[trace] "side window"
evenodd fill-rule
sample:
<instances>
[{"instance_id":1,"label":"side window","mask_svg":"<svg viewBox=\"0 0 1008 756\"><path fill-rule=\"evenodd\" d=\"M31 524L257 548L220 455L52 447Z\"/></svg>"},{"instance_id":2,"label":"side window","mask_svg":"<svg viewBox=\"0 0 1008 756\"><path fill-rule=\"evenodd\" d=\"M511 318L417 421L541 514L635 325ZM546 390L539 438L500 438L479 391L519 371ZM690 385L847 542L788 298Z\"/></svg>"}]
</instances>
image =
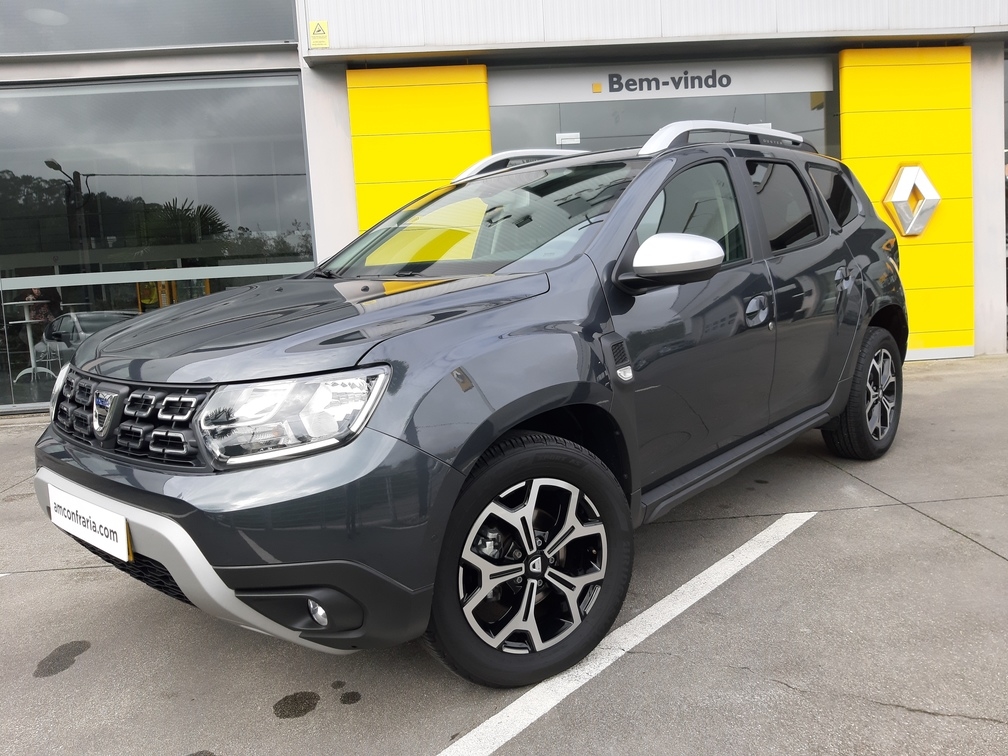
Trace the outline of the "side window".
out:
<instances>
[{"instance_id":1,"label":"side window","mask_svg":"<svg viewBox=\"0 0 1008 756\"><path fill-rule=\"evenodd\" d=\"M825 201L828 208L841 227L845 226L859 216L860 210L859 204L852 189L847 181L840 172L826 167L813 165L808 168L810 175Z\"/></svg>"},{"instance_id":2,"label":"side window","mask_svg":"<svg viewBox=\"0 0 1008 756\"><path fill-rule=\"evenodd\" d=\"M737 203L726 168L722 163L708 163L689 168L673 177L649 205L637 227L638 244L655 233L686 233L704 236L718 242L724 251L726 263L745 259L747 255Z\"/></svg>"},{"instance_id":3,"label":"side window","mask_svg":"<svg viewBox=\"0 0 1008 756\"><path fill-rule=\"evenodd\" d=\"M64 336L69 336L73 330L73 319L66 315L62 315L53 323L53 332L58 333Z\"/></svg>"},{"instance_id":4,"label":"side window","mask_svg":"<svg viewBox=\"0 0 1008 756\"><path fill-rule=\"evenodd\" d=\"M813 240L818 237L819 233L809 198L795 169L790 164L759 161L749 161L747 165L761 210L765 220L772 252L779 252Z\"/></svg>"}]
</instances>

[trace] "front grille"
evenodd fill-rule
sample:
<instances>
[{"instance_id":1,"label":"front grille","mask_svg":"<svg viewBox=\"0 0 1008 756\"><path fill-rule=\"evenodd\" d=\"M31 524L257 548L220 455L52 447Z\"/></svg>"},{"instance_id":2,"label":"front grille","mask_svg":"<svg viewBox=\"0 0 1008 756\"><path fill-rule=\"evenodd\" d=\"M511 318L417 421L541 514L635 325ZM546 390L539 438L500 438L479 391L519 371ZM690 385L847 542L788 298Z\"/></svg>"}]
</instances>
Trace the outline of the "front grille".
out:
<instances>
[{"instance_id":1,"label":"front grille","mask_svg":"<svg viewBox=\"0 0 1008 756\"><path fill-rule=\"evenodd\" d=\"M76 541L94 554L127 574L151 587L185 603L192 605L191 601L187 598L166 568L158 561L140 554L133 553L133 562L124 562L111 556L103 551L80 539L73 537Z\"/></svg>"},{"instance_id":2,"label":"front grille","mask_svg":"<svg viewBox=\"0 0 1008 756\"><path fill-rule=\"evenodd\" d=\"M63 385L55 413L54 426L65 437L112 454L171 467L208 468L207 463L201 452L193 426L193 420L209 394L208 386L164 386L131 383L97 378L71 368Z\"/></svg>"}]
</instances>

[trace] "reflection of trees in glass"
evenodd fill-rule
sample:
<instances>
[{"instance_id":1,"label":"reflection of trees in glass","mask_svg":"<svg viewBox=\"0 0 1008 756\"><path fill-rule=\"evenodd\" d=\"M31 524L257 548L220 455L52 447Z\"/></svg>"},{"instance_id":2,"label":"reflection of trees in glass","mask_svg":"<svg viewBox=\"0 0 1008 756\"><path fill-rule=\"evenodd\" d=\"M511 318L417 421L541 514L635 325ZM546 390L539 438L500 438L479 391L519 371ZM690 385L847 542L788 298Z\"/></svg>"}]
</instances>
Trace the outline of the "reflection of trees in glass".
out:
<instances>
[{"instance_id":1,"label":"reflection of trees in glass","mask_svg":"<svg viewBox=\"0 0 1008 756\"><path fill-rule=\"evenodd\" d=\"M136 258L153 257L151 248L176 245L188 245L195 247L181 255L185 265L216 265L225 257L230 264L248 259L258 262L312 259L311 228L294 219L286 232L264 232L243 226L233 230L217 208L208 204L196 204L190 199L177 197L162 203L145 202L142 197L120 197L100 191L85 193L83 209L88 248L96 250L133 249ZM29 175L18 176L9 170L0 170L0 255L49 253L78 249L80 244L65 181Z\"/></svg>"},{"instance_id":2,"label":"reflection of trees in glass","mask_svg":"<svg viewBox=\"0 0 1008 756\"><path fill-rule=\"evenodd\" d=\"M154 220L160 227L158 231L163 232L163 238L178 236L176 243L195 243L204 238L225 235L231 228L223 219L219 211L210 205L204 204L194 207L192 200L185 199L180 205L178 198L174 198L169 202L165 202L159 208Z\"/></svg>"},{"instance_id":3,"label":"reflection of trees in glass","mask_svg":"<svg viewBox=\"0 0 1008 756\"><path fill-rule=\"evenodd\" d=\"M42 178L28 175L18 176L9 170L0 170L0 253L9 253L49 251L68 248L69 231L68 222L66 187L62 180Z\"/></svg>"}]
</instances>

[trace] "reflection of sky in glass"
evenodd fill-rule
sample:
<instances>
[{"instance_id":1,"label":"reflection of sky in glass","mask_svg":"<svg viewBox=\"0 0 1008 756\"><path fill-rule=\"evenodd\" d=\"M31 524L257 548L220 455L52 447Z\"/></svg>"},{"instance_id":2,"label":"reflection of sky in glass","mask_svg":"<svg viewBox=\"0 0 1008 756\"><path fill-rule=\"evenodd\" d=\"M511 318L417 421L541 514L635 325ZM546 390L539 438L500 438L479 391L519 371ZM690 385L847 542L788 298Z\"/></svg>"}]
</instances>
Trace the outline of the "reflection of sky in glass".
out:
<instances>
[{"instance_id":1,"label":"reflection of sky in glass","mask_svg":"<svg viewBox=\"0 0 1008 756\"><path fill-rule=\"evenodd\" d=\"M177 81L157 81L54 87L0 91L0 170L58 180L61 175L43 165L46 159L55 158L67 173L96 174L87 179L90 191L122 198L142 198L146 203L185 202L213 205L233 230L243 227L268 235L288 233L294 220L306 225L309 220L299 85L296 75L280 75L245 78Z\"/></svg>"},{"instance_id":2,"label":"reflection of sky in glass","mask_svg":"<svg viewBox=\"0 0 1008 756\"><path fill-rule=\"evenodd\" d=\"M20 53L140 48L294 40L294 9L292 0L173 0L161 3L148 0L68 0L2 0L0 31L0 53Z\"/></svg>"}]
</instances>

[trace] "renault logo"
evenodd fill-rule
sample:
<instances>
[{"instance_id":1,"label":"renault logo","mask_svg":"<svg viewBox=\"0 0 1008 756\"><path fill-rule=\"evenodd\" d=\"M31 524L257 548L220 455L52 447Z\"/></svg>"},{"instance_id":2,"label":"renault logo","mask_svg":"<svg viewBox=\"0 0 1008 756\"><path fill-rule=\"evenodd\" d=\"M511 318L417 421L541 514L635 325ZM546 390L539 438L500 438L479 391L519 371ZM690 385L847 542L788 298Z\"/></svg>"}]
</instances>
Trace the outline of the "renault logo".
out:
<instances>
[{"instance_id":1,"label":"renault logo","mask_svg":"<svg viewBox=\"0 0 1008 756\"><path fill-rule=\"evenodd\" d=\"M101 440L105 440L110 432L114 413L118 397L118 392L98 390L93 397L93 412L92 425L95 436Z\"/></svg>"},{"instance_id":2,"label":"renault logo","mask_svg":"<svg viewBox=\"0 0 1008 756\"><path fill-rule=\"evenodd\" d=\"M925 229L941 199L934 186L920 166L908 166L900 169L883 203L903 236L916 236L921 234Z\"/></svg>"}]
</instances>

